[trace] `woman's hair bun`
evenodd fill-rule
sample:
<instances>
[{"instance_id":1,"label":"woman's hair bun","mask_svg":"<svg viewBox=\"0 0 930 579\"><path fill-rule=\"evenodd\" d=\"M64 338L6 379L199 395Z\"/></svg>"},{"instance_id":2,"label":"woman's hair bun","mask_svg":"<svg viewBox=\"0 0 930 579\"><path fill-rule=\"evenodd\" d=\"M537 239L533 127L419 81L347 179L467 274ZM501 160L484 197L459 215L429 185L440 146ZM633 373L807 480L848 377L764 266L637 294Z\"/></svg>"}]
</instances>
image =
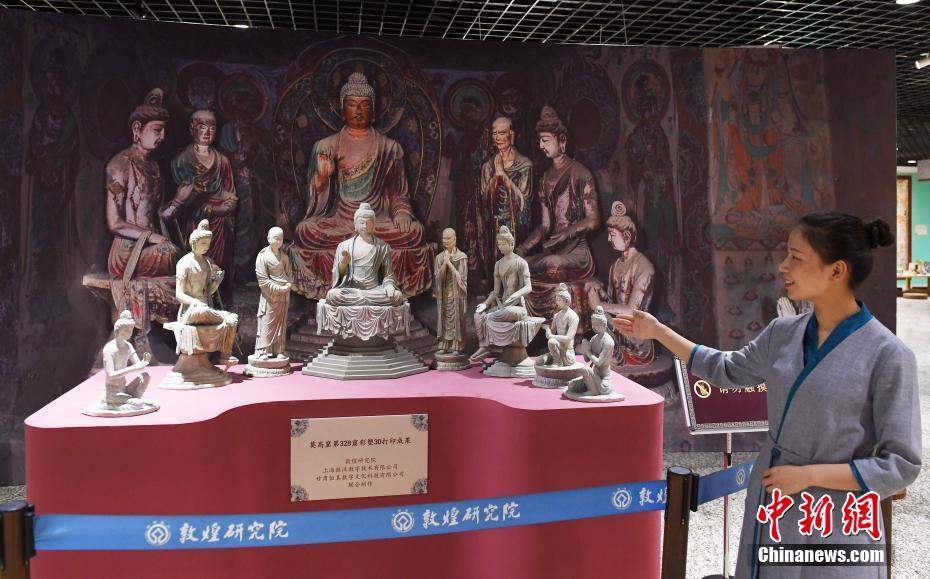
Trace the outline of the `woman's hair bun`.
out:
<instances>
[{"instance_id":1,"label":"woman's hair bun","mask_svg":"<svg viewBox=\"0 0 930 579\"><path fill-rule=\"evenodd\" d=\"M892 245L895 239L890 227L887 222L881 219L877 219L864 225L867 237L872 248L888 246Z\"/></svg>"}]
</instances>

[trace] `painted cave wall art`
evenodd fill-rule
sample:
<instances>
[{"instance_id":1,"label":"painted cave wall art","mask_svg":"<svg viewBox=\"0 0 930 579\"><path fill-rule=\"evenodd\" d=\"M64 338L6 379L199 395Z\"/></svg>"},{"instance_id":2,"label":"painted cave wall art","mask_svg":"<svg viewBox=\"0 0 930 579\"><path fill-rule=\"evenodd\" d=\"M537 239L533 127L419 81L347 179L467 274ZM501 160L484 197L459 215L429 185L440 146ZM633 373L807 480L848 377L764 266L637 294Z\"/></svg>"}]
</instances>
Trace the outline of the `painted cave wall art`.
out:
<instances>
[{"instance_id":1,"label":"painted cave wall art","mask_svg":"<svg viewBox=\"0 0 930 579\"><path fill-rule=\"evenodd\" d=\"M883 51L806 51L538 45L332 36L286 31L240 30L0 11L0 251L4 255L0 316L9 330L0 341L0 428L11 442L0 480L15 480L22 471L17 422L87 375L109 331L112 302L131 307L142 336L158 337L161 322L174 317L170 260L185 250L190 224L203 217L217 222L229 285L223 297L235 309L254 282L253 259L270 225L282 225L299 269L300 294L313 300L326 291L334 246L348 232L346 219L362 200L378 210L378 234L395 248L395 270L406 293L427 301L432 259L442 228L453 224L469 260L472 293L487 292L495 225L513 225L538 281L530 306L543 313L553 287L566 280L581 311L624 284L609 277L627 242L652 264L650 310L696 340L731 348L747 342L773 317L782 288L776 271L792 221L811 208L834 207L891 220L894 209L893 181L870 176L866 167L894 161L893 56ZM538 126L557 136L569 162L556 168L540 145ZM347 120L344 95L373 94L373 107ZM609 223L634 224L636 241L609 240ZM355 141L346 124L373 128L364 144ZM537 244L532 237L544 219L559 225ZM893 328L893 305L871 308ZM867 69L870 93L849 80ZM114 236L129 235L132 242L114 251ZM868 286L865 298L886 296L884 288Z\"/></svg>"}]
</instances>

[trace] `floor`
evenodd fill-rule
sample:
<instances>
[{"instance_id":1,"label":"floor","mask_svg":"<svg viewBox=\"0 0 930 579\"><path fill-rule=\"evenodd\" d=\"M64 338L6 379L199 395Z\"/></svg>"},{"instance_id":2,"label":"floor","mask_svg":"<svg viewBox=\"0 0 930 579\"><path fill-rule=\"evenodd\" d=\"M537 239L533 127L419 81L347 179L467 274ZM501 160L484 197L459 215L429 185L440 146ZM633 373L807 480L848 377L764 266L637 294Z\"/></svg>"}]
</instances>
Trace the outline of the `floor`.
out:
<instances>
[{"instance_id":1,"label":"floor","mask_svg":"<svg viewBox=\"0 0 930 579\"><path fill-rule=\"evenodd\" d=\"M927 539L930 533L930 469L924 468L917 480L908 490L907 498L894 502L894 536L893 575L897 578L916 578L929 576L927 560L930 555ZM930 464L930 301L897 298L898 335L917 354L923 435L923 464ZM698 512L692 514L689 536L688 578L698 578L722 572L723 499L702 505ZM684 466L699 474L708 474L721 468L722 457L719 453L705 452L666 452L664 456L665 466ZM743 513L745 491L730 496L730 571L732 572L738 542L739 528ZM0 503L25 497L25 486L12 487L0 487ZM752 459L753 453L735 453L734 463Z\"/></svg>"}]
</instances>

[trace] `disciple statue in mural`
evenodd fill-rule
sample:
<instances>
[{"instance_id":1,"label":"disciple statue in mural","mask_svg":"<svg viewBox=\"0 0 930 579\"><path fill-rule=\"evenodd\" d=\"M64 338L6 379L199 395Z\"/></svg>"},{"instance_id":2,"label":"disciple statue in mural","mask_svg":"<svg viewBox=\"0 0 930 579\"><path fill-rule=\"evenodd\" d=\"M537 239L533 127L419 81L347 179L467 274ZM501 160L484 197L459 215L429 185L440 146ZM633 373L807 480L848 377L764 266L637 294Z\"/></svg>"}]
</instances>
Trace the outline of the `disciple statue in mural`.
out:
<instances>
[{"instance_id":1,"label":"disciple statue in mural","mask_svg":"<svg viewBox=\"0 0 930 579\"><path fill-rule=\"evenodd\" d=\"M514 133L510 119L504 117L500 117L492 123L492 140L497 152L482 166L481 189L481 200L490 218L484 231L498 231L500 227L507 227L510 232L523 240L530 231L533 207L533 166L531 161L520 153L514 145ZM486 240L484 249L487 265L494 262L496 241Z\"/></svg>"},{"instance_id":2,"label":"disciple statue in mural","mask_svg":"<svg viewBox=\"0 0 930 579\"><path fill-rule=\"evenodd\" d=\"M558 310L553 317L551 326L544 326L549 353L540 357L536 363L547 366L571 366L576 363L574 350L575 338L579 323L579 316L571 307L571 294L565 284L560 284L557 290L555 300Z\"/></svg>"},{"instance_id":3,"label":"disciple statue in mural","mask_svg":"<svg viewBox=\"0 0 930 579\"><path fill-rule=\"evenodd\" d=\"M232 264L235 237L234 229L237 200L232 166L228 158L213 146L216 133L216 118L214 113L208 110L198 110L192 114L189 128L193 141L172 160L171 167L174 179L178 187L174 198L162 213L163 219L172 219L182 207L187 206L190 217L186 229L191 228L203 219L208 219L213 236L208 256L221 268L227 272Z\"/></svg>"},{"instance_id":4,"label":"disciple statue in mural","mask_svg":"<svg viewBox=\"0 0 930 579\"><path fill-rule=\"evenodd\" d=\"M525 296L533 290L527 262L512 251L516 241L507 226L501 226L497 235L497 245L502 256L494 265L494 289L484 302L479 303L475 311L474 320L480 348L470 357L476 361L481 360L491 353L491 348L509 345L523 340L525 346L533 336L520 336L522 325L516 323L527 318ZM537 326L532 333L536 334Z\"/></svg>"},{"instance_id":5,"label":"disciple statue in mural","mask_svg":"<svg viewBox=\"0 0 930 579\"><path fill-rule=\"evenodd\" d=\"M453 213L456 227L461 235L460 240L468 255L468 269L478 274L473 278L472 291L487 291L490 280L486 280L484 273L490 270L490 265L484 263L486 231L489 226L484 220L485 210L475 192L480 190L482 166L488 155L489 132L482 122L484 115L482 102L478 98L468 95L459 100L457 117L462 132L450 134L443 142L442 152L453 160L451 170Z\"/></svg>"},{"instance_id":6,"label":"disciple statue in mural","mask_svg":"<svg viewBox=\"0 0 930 579\"><path fill-rule=\"evenodd\" d=\"M591 318L591 325L595 333L591 341L584 340L579 348L585 359L590 365L583 367L581 377L573 380L564 392L565 397L576 400L587 402L611 402L624 400L625 396L612 390L611 379L611 360L615 345L611 334L607 331L608 325L607 319L602 307L598 306Z\"/></svg>"},{"instance_id":7,"label":"disciple statue in mural","mask_svg":"<svg viewBox=\"0 0 930 579\"><path fill-rule=\"evenodd\" d=\"M465 336L465 323L467 292L468 256L456 247L456 231L448 227L442 233L442 243L444 250L435 258L433 296L437 301L437 335L440 350L436 354L460 354L464 346Z\"/></svg>"},{"instance_id":8,"label":"disciple statue in mural","mask_svg":"<svg viewBox=\"0 0 930 579\"><path fill-rule=\"evenodd\" d=\"M102 352L105 380L103 395L100 401L85 407L82 412L86 415L108 417L129 416L145 414L158 410L159 406L155 401L141 399L148 386L150 379L149 374L143 371L149 364L151 356L148 352L140 359L129 340L132 335L135 323L130 311L123 311L114 324L114 339L105 344ZM127 375L136 372L142 373L127 382Z\"/></svg>"},{"instance_id":9,"label":"disciple statue in mural","mask_svg":"<svg viewBox=\"0 0 930 579\"><path fill-rule=\"evenodd\" d=\"M267 102L267 96L260 81L246 73L230 76L220 85L218 97L221 111L228 121L219 129L216 142L217 147L227 155L233 167L236 196L238 200L235 216L235 241L233 255L235 279L249 279L254 264L251 256L254 250L258 229L260 223L259 202L263 197L260 189L262 184L261 167L268 162L266 158L270 153L263 145L267 138L260 124Z\"/></svg>"},{"instance_id":10,"label":"disciple statue in mural","mask_svg":"<svg viewBox=\"0 0 930 579\"><path fill-rule=\"evenodd\" d=\"M568 282L576 290L574 295L583 296L583 286L594 278L595 265L586 236L600 226L598 195L595 179L585 166L566 155L567 129L553 108L545 106L536 127L540 148L553 165L544 172L539 184L540 222L516 250L518 254L526 257L535 286L529 301L530 313L548 318L553 315L553 294L561 282Z\"/></svg>"},{"instance_id":11,"label":"disciple statue in mural","mask_svg":"<svg viewBox=\"0 0 930 579\"><path fill-rule=\"evenodd\" d=\"M613 315L628 313L633 309L648 311L652 301L655 268L648 258L637 250L635 246L637 230L633 221L626 213L626 209L622 202L617 201L612 204L611 215L607 221L608 239L615 250L620 252L620 256L610 268L609 277L609 284L605 292L602 286L594 290L589 298L592 305L603 303L603 309ZM629 336L621 335L619 344L620 356L616 362L622 365L647 365L655 359L654 345L652 340L638 340Z\"/></svg>"},{"instance_id":12,"label":"disciple statue in mural","mask_svg":"<svg viewBox=\"0 0 930 579\"><path fill-rule=\"evenodd\" d=\"M106 166L106 214L108 227L114 237L109 253L108 272L115 277L132 276L144 278L173 275L177 249L158 229L158 211L162 196L160 167L152 155L164 139L169 113L163 106L164 92L156 88L149 92L143 104L137 107L130 116L129 123L134 144L112 157Z\"/></svg>"},{"instance_id":13,"label":"disciple statue in mural","mask_svg":"<svg viewBox=\"0 0 930 579\"><path fill-rule=\"evenodd\" d=\"M336 249L336 257L332 272L332 287L326 295L326 305L331 306L347 306L370 305L377 306L402 305L405 300L403 293L396 287L391 258L391 247L382 240L375 236L377 215L373 208L367 203L361 203L354 215L356 234L340 243Z\"/></svg>"},{"instance_id":14,"label":"disciple statue in mural","mask_svg":"<svg viewBox=\"0 0 930 579\"><path fill-rule=\"evenodd\" d=\"M432 254L424 245L423 228L414 215L410 200L401 145L372 128L375 108L375 92L363 73L356 72L351 74L339 93L345 125L338 133L314 143L310 157L307 179L308 201L306 216L296 227L295 269L306 269L311 275L322 278L333 265L333 249L354 232L353 215L364 203L372 214L373 236L393 250L394 267L400 287L411 296L429 288Z\"/></svg>"}]
</instances>

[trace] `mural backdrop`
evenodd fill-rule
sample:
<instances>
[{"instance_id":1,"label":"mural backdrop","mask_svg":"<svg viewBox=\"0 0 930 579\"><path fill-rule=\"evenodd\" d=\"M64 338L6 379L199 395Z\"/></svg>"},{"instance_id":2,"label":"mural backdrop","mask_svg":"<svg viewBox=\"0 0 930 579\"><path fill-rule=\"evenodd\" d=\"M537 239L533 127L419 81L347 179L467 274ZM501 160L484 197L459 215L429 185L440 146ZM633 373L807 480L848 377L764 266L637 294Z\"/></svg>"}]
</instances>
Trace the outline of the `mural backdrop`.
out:
<instances>
[{"instance_id":1,"label":"mural backdrop","mask_svg":"<svg viewBox=\"0 0 930 579\"><path fill-rule=\"evenodd\" d=\"M206 217L215 233L211 255L227 273L221 297L246 319L255 312L254 258L270 225L283 226L297 273L297 316L328 288L335 246L351 232L351 215L361 202L370 202L377 212L376 233L394 248L394 267L401 288L413 298L418 318L429 328L432 259L443 227L453 226L468 260L472 299L489 291L496 228L510 226L533 271L532 312L550 316L550 298L560 282L568 283L582 319L598 302L617 311L626 305L644 307L698 341L734 349L749 340L771 319L783 290L777 272L792 222L813 208L836 208L891 221L894 209L893 53L878 51L810 51L559 46L330 36L76 18L0 11L0 321L0 468L0 483L22 480L22 418L86 377L108 335L114 309L130 308L140 329L140 345L164 360L174 346L159 324L176 316L173 271L193 224ZM628 340L619 340L615 363L642 373L670 395L667 354ZM881 257L864 297L884 323L894 328L892 256ZM667 447L688 449L701 442L683 435L676 400L667 413Z\"/></svg>"}]
</instances>

